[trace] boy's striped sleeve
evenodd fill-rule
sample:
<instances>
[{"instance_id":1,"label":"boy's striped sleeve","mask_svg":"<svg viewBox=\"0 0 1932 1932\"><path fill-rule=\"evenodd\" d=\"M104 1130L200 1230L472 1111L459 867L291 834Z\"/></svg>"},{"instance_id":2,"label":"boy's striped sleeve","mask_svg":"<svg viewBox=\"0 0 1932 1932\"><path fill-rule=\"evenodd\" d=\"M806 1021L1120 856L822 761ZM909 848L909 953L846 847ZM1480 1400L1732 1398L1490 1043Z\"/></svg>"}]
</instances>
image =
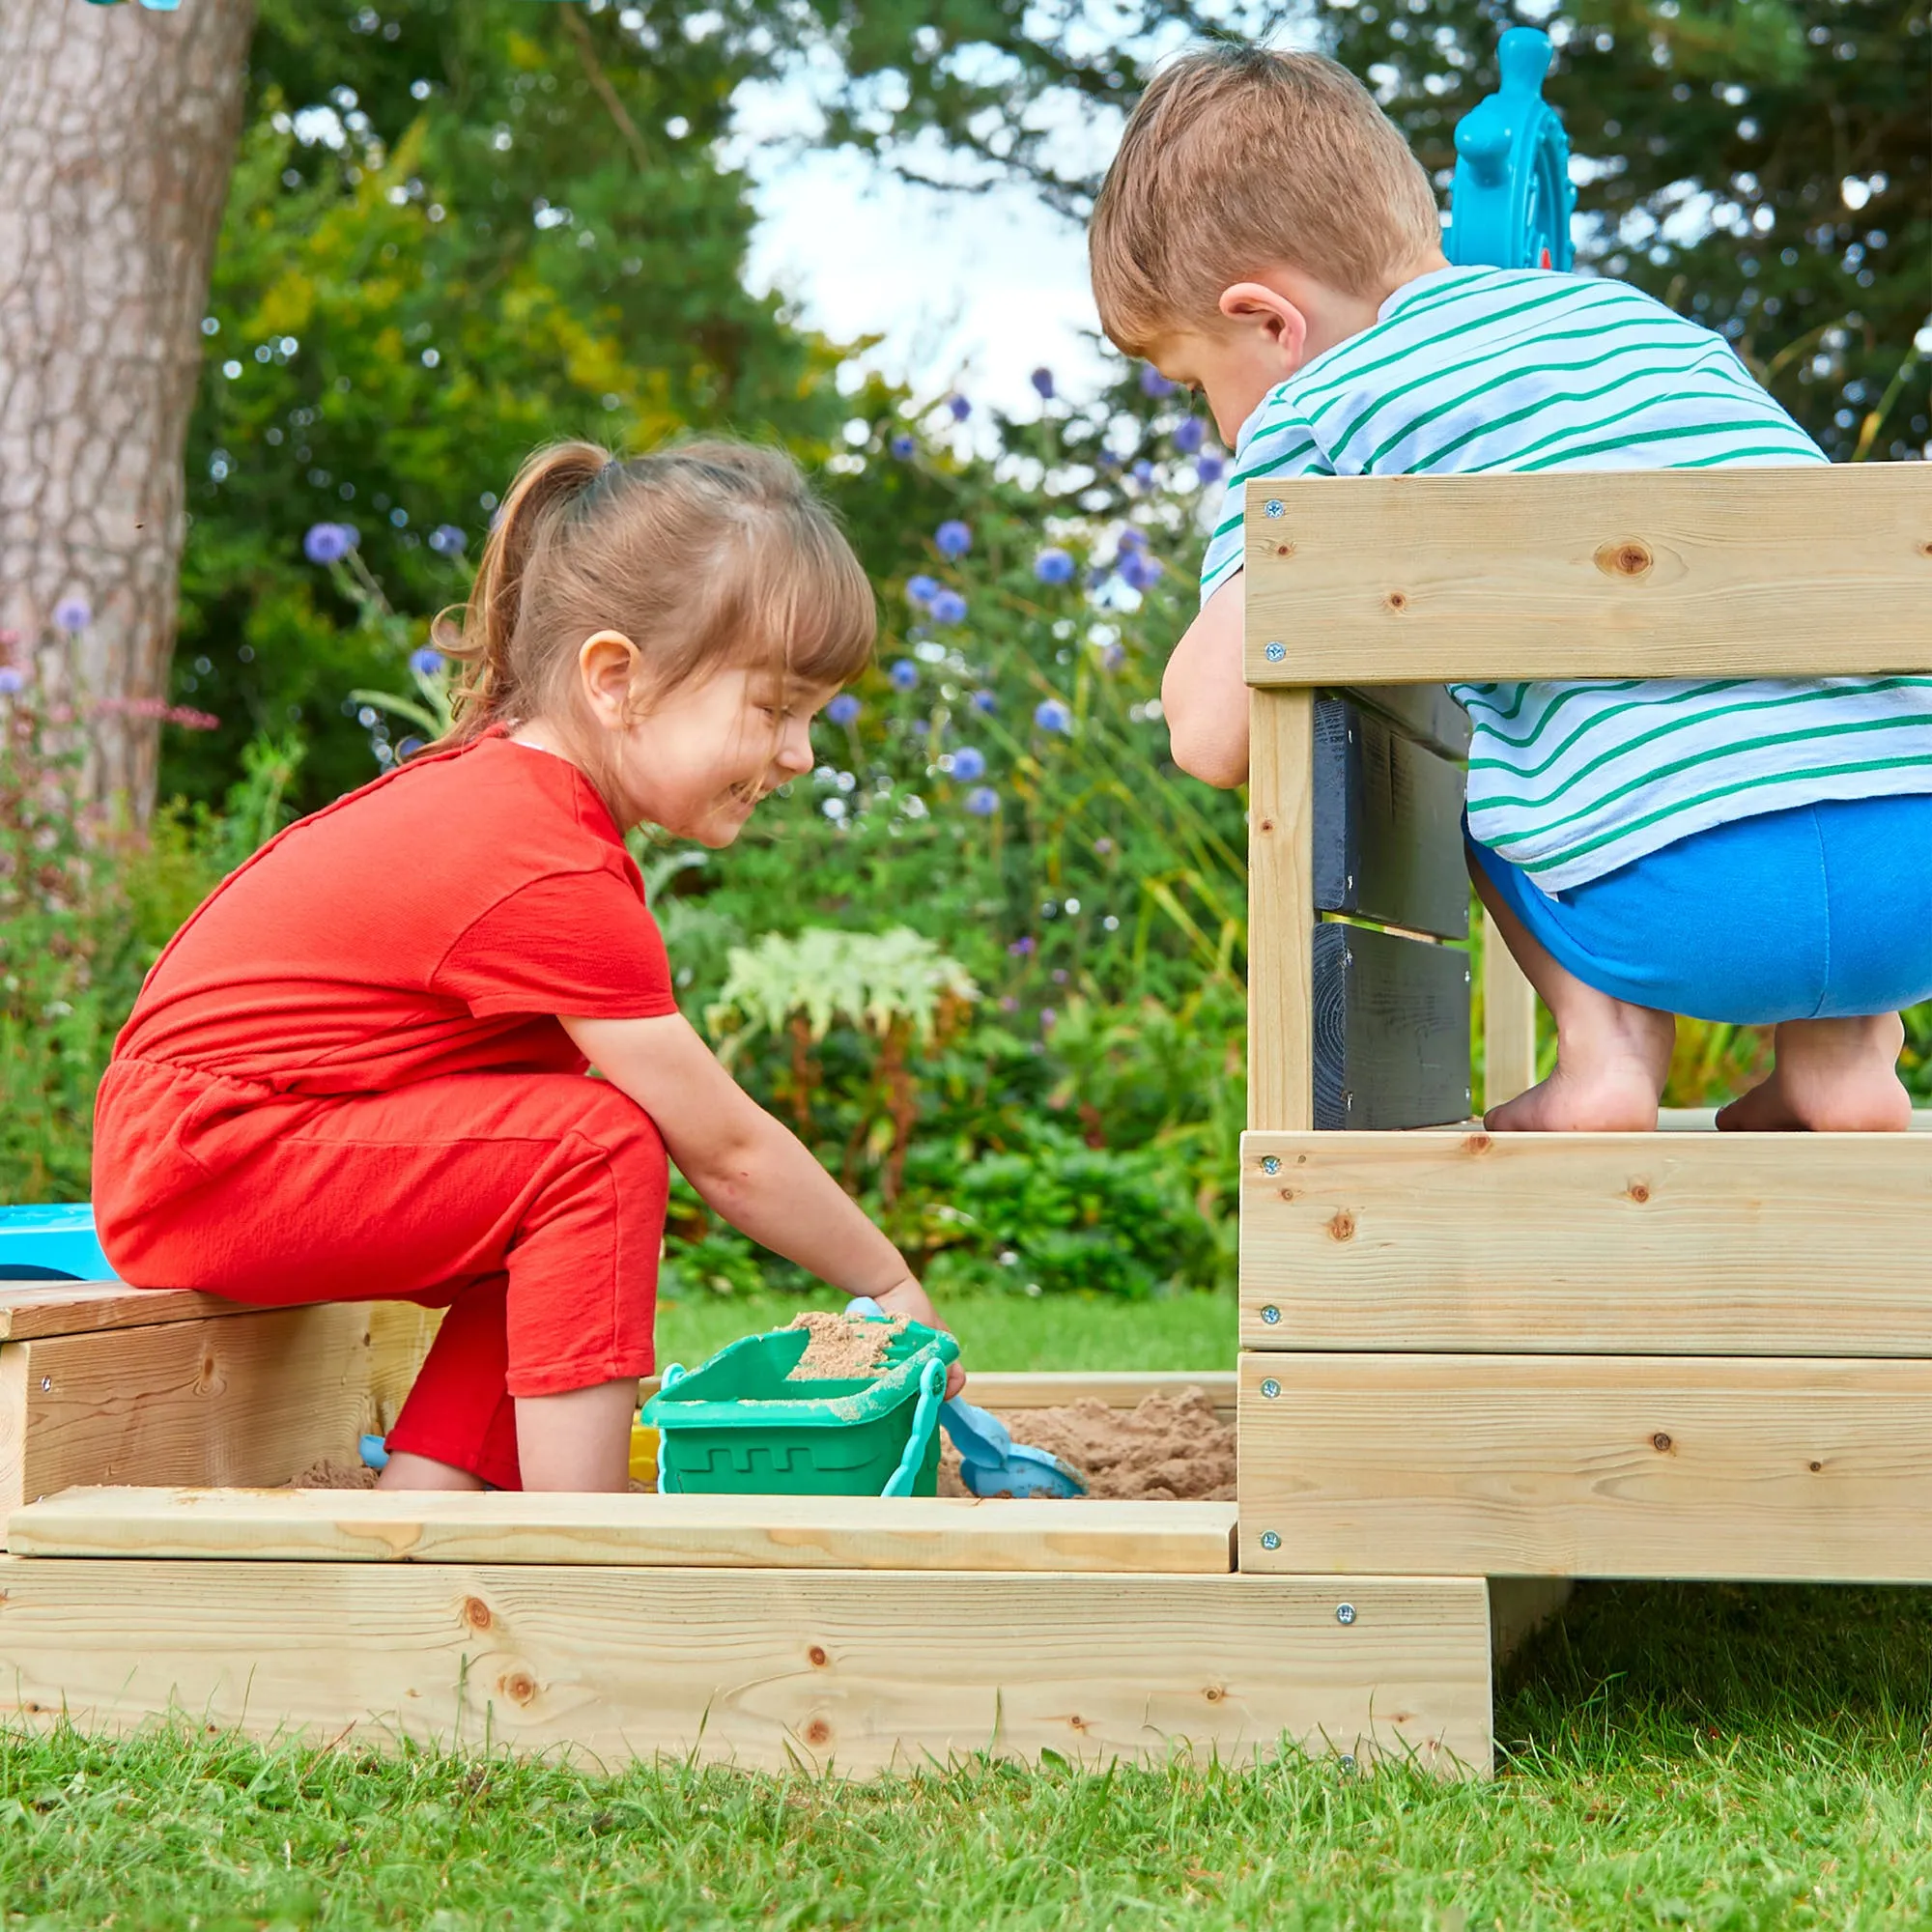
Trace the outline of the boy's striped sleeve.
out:
<instances>
[{"instance_id":1,"label":"boy's striped sleeve","mask_svg":"<svg viewBox=\"0 0 1932 1932\"><path fill-rule=\"evenodd\" d=\"M1204 604L1241 569L1243 556L1243 515L1247 483L1334 473L1312 424L1299 409L1275 394L1268 397L1244 428L1236 459L1210 536L1202 567L1201 600Z\"/></svg>"}]
</instances>

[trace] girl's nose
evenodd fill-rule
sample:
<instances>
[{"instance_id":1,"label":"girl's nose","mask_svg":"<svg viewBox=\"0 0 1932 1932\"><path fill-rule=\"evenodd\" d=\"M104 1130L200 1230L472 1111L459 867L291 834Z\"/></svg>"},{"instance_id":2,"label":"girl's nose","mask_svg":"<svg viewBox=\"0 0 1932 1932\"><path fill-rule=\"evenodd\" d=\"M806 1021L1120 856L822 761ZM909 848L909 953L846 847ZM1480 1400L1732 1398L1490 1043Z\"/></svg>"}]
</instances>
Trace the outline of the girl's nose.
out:
<instances>
[{"instance_id":1,"label":"girl's nose","mask_svg":"<svg viewBox=\"0 0 1932 1932\"><path fill-rule=\"evenodd\" d=\"M781 736L776 760L781 767L794 774L802 774L812 769L815 761L810 739L810 724L808 721L797 721L786 728Z\"/></svg>"}]
</instances>

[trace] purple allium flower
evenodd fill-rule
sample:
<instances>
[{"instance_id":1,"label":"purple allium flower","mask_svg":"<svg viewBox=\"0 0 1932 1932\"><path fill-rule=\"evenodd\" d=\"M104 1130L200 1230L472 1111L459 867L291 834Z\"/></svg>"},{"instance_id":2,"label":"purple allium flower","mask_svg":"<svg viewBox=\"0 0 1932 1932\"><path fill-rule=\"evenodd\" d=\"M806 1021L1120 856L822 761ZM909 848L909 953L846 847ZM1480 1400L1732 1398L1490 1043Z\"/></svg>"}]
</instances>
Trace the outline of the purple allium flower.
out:
<instances>
[{"instance_id":1,"label":"purple allium flower","mask_svg":"<svg viewBox=\"0 0 1932 1932\"><path fill-rule=\"evenodd\" d=\"M905 588L907 600L917 608L925 608L943 587L936 579L921 572L908 579Z\"/></svg>"},{"instance_id":2,"label":"purple allium flower","mask_svg":"<svg viewBox=\"0 0 1932 1932\"><path fill-rule=\"evenodd\" d=\"M1205 440L1205 426L1199 417L1189 414L1176 428L1173 435L1174 446L1183 454L1192 455L1200 450Z\"/></svg>"},{"instance_id":3,"label":"purple allium flower","mask_svg":"<svg viewBox=\"0 0 1932 1932\"><path fill-rule=\"evenodd\" d=\"M412 672L423 677L435 676L442 669L444 663L442 654L431 646L422 646L412 652L408 662Z\"/></svg>"},{"instance_id":4,"label":"purple allium flower","mask_svg":"<svg viewBox=\"0 0 1932 1932\"><path fill-rule=\"evenodd\" d=\"M931 600L930 613L934 622L943 625L951 625L962 622L968 613L968 600L959 592L950 587L941 589Z\"/></svg>"},{"instance_id":5,"label":"purple allium flower","mask_svg":"<svg viewBox=\"0 0 1932 1932\"><path fill-rule=\"evenodd\" d=\"M1151 364L1144 364L1139 374L1139 384L1143 394L1151 399L1163 398L1174 393L1177 385Z\"/></svg>"},{"instance_id":6,"label":"purple allium flower","mask_svg":"<svg viewBox=\"0 0 1932 1932\"><path fill-rule=\"evenodd\" d=\"M971 549L972 533L969 525L957 519L949 519L940 525L934 534L934 542L941 554L951 560L957 560Z\"/></svg>"},{"instance_id":7,"label":"purple allium flower","mask_svg":"<svg viewBox=\"0 0 1932 1932\"><path fill-rule=\"evenodd\" d=\"M916 454L917 445L915 438L911 434L902 432L892 437L890 443L890 449L893 456L900 460L908 460Z\"/></svg>"},{"instance_id":8,"label":"purple allium flower","mask_svg":"<svg viewBox=\"0 0 1932 1932\"><path fill-rule=\"evenodd\" d=\"M1196 462L1196 474L1202 486L1211 486L1222 478L1226 469L1225 460L1217 454L1204 454Z\"/></svg>"},{"instance_id":9,"label":"purple allium flower","mask_svg":"<svg viewBox=\"0 0 1932 1932\"><path fill-rule=\"evenodd\" d=\"M1121 578L1131 589L1144 592L1157 582L1164 574L1164 566L1160 559L1141 550L1127 552L1121 559L1118 567Z\"/></svg>"},{"instance_id":10,"label":"purple allium flower","mask_svg":"<svg viewBox=\"0 0 1932 1932\"><path fill-rule=\"evenodd\" d=\"M1151 483L1153 475L1153 467L1150 460L1143 458L1133 464L1130 473L1134 481L1144 489Z\"/></svg>"},{"instance_id":11,"label":"purple allium flower","mask_svg":"<svg viewBox=\"0 0 1932 1932\"><path fill-rule=\"evenodd\" d=\"M1042 400L1051 400L1055 394L1055 383L1051 369L1044 366L1037 367L1031 374L1030 383Z\"/></svg>"},{"instance_id":12,"label":"purple allium flower","mask_svg":"<svg viewBox=\"0 0 1932 1932\"><path fill-rule=\"evenodd\" d=\"M467 535L463 529L451 524L440 524L431 530L426 539L429 548L440 555L460 556L467 547Z\"/></svg>"},{"instance_id":13,"label":"purple allium flower","mask_svg":"<svg viewBox=\"0 0 1932 1932\"><path fill-rule=\"evenodd\" d=\"M963 802L964 810L975 817L990 817L999 808L999 795L991 786L980 785L968 792Z\"/></svg>"},{"instance_id":14,"label":"purple allium flower","mask_svg":"<svg viewBox=\"0 0 1932 1932\"><path fill-rule=\"evenodd\" d=\"M1036 577L1042 583L1053 585L1065 584L1071 581L1076 571L1075 559L1064 548L1050 547L1041 551L1036 557L1034 567Z\"/></svg>"},{"instance_id":15,"label":"purple allium flower","mask_svg":"<svg viewBox=\"0 0 1932 1932\"><path fill-rule=\"evenodd\" d=\"M93 615L88 600L78 594L61 598L53 607L52 621L56 628L71 635L84 630L91 624Z\"/></svg>"},{"instance_id":16,"label":"purple allium flower","mask_svg":"<svg viewBox=\"0 0 1932 1932\"><path fill-rule=\"evenodd\" d=\"M833 724L840 726L849 726L859 718L863 709L861 701L850 693L840 692L832 698L826 707L826 716Z\"/></svg>"},{"instance_id":17,"label":"purple allium flower","mask_svg":"<svg viewBox=\"0 0 1932 1932\"><path fill-rule=\"evenodd\" d=\"M1041 730L1071 735L1073 723L1072 716L1067 706L1057 697L1040 700L1033 714L1035 724Z\"/></svg>"},{"instance_id":18,"label":"purple allium flower","mask_svg":"<svg viewBox=\"0 0 1932 1932\"><path fill-rule=\"evenodd\" d=\"M319 523L310 526L303 537L303 549L308 561L318 565L327 565L341 560L354 546L352 533L348 526L332 523Z\"/></svg>"},{"instance_id":19,"label":"purple allium flower","mask_svg":"<svg viewBox=\"0 0 1932 1932\"><path fill-rule=\"evenodd\" d=\"M1009 954L1016 956L1029 956L1036 951L1037 941L1030 935L1026 935L1009 945Z\"/></svg>"},{"instance_id":20,"label":"purple allium flower","mask_svg":"<svg viewBox=\"0 0 1932 1932\"><path fill-rule=\"evenodd\" d=\"M980 779L985 773L986 763L983 753L974 747L962 747L952 754L952 776L957 780L969 782Z\"/></svg>"},{"instance_id":21,"label":"purple allium flower","mask_svg":"<svg viewBox=\"0 0 1932 1932\"><path fill-rule=\"evenodd\" d=\"M973 692L970 701L973 709L980 714L992 714L997 708L998 700L995 693L985 688Z\"/></svg>"},{"instance_id":22,"label":"purple allium flower","mask_svg":"<svg viewBox=\"0 0 1932 1932\"><path fill-rule=\"evenodd\" d=\"M947 399L947 407L955 421L963 423L971 415L972 406L968 400L956 393Z\"/></svg>"},{"instance_id":23,"label":"purple allium flower","mask_svg":"<svg viewBox=\"0 0 1932 1932\"><path fill-rule=\"evenodd\" d=\"M1094 849L1096 854L1103 857L1111 855L1115 848L1115 841L1110 838L1103 836L1094 841Z\"/></svg>"},{"instance_id":24,"label":"purple allium flower","mask_svg":"<svg viewBox=\"0 0 1932 1932\"><path fill-rule=\"evenodd\" d=\"M20 692L28 681L25 671L14 667L0 667L0 696L11 696Z\"/></svg>"},{"instance_id":25,"label":"purple allium flower","mask_svg":"<svg viewBox=\"0 0 1932 1932\"><path fill-rule=\"evenodd\" d=\"M1056 1023L1058 1016L1055 1009L1048 1007L1042 1009L1039 1017L1039 1022L1042 1032L1050 1031Z\"/></svg>"},{"instance_id":26,"label":"purple allium flower","mask_svg":"<svg viewBox=\"0 0 1932 1932\"><path fill-rule=\"evenodd\" d=\"M1000 1009L1003 1012L1010 1014L1018 1011L1020 1003L1016 996L1007 995L1002 997L999 1003Z\"/></svg>"},{"instance_id":27,"label":"purple allium flower","mask_svg":"<svg viewBox=\"0 0 1932 1932\"><path fill-rule=\"evenodd\" d=\"M1118 551L1122 558L1131 553L1146 550L1147 539L1144 533L1136 527L1130 526L1122 529L1118 539Z\"/></svg>"},{"instance_id":28,"label":"purple allium flower","mask_svg":"<svg viewBox=\"0 0 1932 1932\"><path fill-rule=\"evenodd\" d=\"M1124 662L1126 653L1123 646L1118 642L1111 642L1104 646L1100 653L1100 663L1103 669L1110 673L1118 669Z\"/></svg>"},{"instance_id":29,"label":"purple allium flower","mask_svg":"<svg viewBox=\"0 0 1932 1932\"><path fill-rule=\"evenodd\" d=\"M890 668L888 673L889 680L895 689L902 693L908 693L914 690L919 682L919 669L911 660L901 659L895 662Z\"/></svg>"},{"instance_id":30,"label":"purple allium flower","mask_svg":"<svg viewBox=\"0 0 1932 1932\"><path fill-rule=\"evenodd\" d=\"M1050 977L1055 984L1064 985L1069 983L1070 976L1065 968L1058 968L1053 970Z\"/></svg>"}]
</instances>

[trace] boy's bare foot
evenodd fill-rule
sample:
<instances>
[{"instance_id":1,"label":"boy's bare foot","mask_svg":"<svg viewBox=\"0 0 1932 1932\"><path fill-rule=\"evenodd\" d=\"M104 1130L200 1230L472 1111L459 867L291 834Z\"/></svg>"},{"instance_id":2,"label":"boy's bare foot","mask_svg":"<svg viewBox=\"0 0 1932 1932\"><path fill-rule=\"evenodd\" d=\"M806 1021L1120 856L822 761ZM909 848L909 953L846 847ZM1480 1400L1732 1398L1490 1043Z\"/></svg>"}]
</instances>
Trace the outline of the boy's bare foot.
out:
<instances>
[{"instance_id":1,"label":"boy's bare foot","mask_svg":"<svg viewBox=\"0 0 1932 1932\"><path fill-rule=\"evenodd\" d=\"M1910 1126L1911 1101L1895 1070L1905 1033L1896 1013L1861 1018L1786 1022L1776 1029L1776 1065L1766 1079L1719 1112L1716 1124L1726 1131L1904 1131Z\"/></svg>"},{"instance_id":2,"label":"boy's bare foot","mask_svg":"<svg viewBox=\"0 0 1932 1932\"><path fill-rule=\"evenodd\" d=\"M1669 1065L1675 1032L1674 1015L1623 1003L1582 987L1584 998L1566 1001L1568 1027L1559 1022L1559 1059L1552 1073L1533 1089L1485 1114L1485 1125L1495 1131L1651 1131L1657 1127L1659 1099Z\"/></svg>"}]
</instances>

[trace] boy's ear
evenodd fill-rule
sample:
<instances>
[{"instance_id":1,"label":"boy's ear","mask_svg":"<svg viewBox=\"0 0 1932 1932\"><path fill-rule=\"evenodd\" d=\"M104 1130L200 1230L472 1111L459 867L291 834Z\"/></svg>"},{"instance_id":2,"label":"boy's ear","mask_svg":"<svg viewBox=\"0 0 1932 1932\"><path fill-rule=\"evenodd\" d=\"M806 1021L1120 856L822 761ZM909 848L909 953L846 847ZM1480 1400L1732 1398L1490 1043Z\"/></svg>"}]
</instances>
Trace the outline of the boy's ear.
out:
<instances>
[{"instance_id":1,"label":"boy's ear","mask_svg":"<svg viewBox=\"0 0 1932 1932\"><path fill-rule=\"evenodd\" d=\"M1280 355L1284 375L1291 373L1304 361L1309 328L1306 312L1280 291L1264 283L1252 281L1232 285L1220 295L1218 306L1223 318L1256 331L1267 343L1270 353Z\"/></svg>"}]
</instances>

